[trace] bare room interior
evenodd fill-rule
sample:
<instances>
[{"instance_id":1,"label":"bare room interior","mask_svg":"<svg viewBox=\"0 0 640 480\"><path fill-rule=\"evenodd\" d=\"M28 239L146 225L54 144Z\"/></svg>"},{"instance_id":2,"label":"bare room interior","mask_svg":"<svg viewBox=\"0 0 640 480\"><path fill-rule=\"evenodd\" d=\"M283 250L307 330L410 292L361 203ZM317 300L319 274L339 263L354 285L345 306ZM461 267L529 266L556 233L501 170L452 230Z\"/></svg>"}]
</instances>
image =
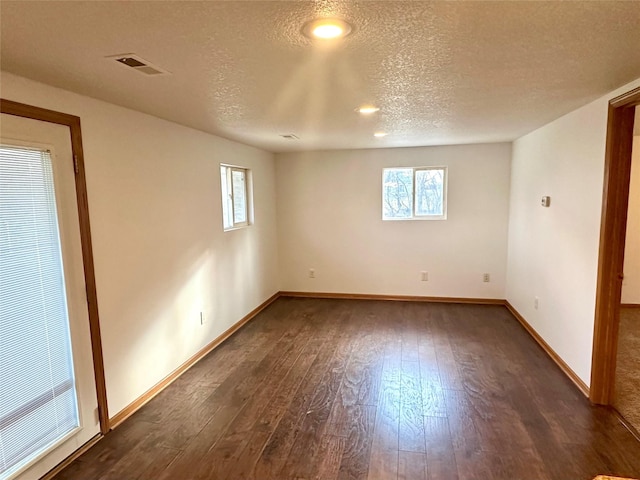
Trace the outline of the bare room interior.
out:
<instances>
[{"instance_id":1,"label":"bare room interior","mask_svg":"<svg viewBox=\"0 0 640 480\"><path fill-rule=\"evenodd\" d=\"M0 1L0 480L346 479L547 480L640 479L640 143L640 10L636 2L352 1Z\"/></svg>"},{"instance_id":2,"label":"bare room interior","mask_svg":"<svg viewBox=\"0 0 640 480\"><path fill-rule=\"evenodd\" d=\"M640 286L637 282L640 277L640 208L640 122L637 121L639 110L636 106L636 121L634 125L630 189L629 194L625 244L624 275L622 290L620 314L620 327L618 338L617 364L616 369L614 406L632 426L636 431L640 431Z\"/></svg>"}]
</instances>

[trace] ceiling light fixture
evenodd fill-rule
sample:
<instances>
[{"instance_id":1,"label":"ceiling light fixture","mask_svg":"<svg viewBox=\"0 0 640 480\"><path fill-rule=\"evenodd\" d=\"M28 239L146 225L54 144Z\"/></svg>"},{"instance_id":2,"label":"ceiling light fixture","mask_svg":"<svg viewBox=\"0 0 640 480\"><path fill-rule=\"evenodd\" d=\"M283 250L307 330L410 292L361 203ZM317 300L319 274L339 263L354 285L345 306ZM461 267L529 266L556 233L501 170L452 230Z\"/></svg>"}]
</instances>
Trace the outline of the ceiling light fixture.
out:
<instances>
[{"instance_id":1,"label":"ceiling light fixture","mask_svg":"<svg viewBox=\"0 0 640 480\"><path fill-rule=\"evenodd\" d=\"M369 115L367 114L372 114L381 110L377 107L370 105L365 105L356 109L356 111L362 114Z\"/></svg>"},{"instance_id":2,"label":"ceiling light fixture","mask_svg":"<svg viewBox=\"0 0 640 480\"><path fill-rule=\"evenodd\" d=\"M375 132L374 135L374 137L380 138L385 136L388 134L385 132Z\"/></svg>"},{"instance_id":3,"label":"ceiling light fixture","mask_svg":"<svg viewBox=\"0 0 640 480\"><path fill-rule=\"evenodd\" d=\"M347 22L339 19L325 18L310 21L304 25L302 31L304 35L310 38L325 39L333 39L346 37L351 32L352 28Z\"/></svg>"}]
</instances>

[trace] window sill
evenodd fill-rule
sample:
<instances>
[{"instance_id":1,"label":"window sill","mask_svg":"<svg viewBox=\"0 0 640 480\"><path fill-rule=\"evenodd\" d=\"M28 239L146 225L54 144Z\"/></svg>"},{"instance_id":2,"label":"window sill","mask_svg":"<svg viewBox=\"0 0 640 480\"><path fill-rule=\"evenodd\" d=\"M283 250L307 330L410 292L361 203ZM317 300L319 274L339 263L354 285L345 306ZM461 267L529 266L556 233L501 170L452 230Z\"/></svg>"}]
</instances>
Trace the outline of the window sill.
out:
<instances>
[{"instance_id":1,"label":"window sill","mask_svg":"<svg viewBox=\"0 0 640 480\"><path fill-rule=\"evenodd\" d=\"M406 218L382 218L382 222L388 222L411 221L430 221L447 220L447 215L441 216L426 216Z\"/></svg>"},{"instance_id":2,"label":"window sill","mask_svg":"<svg viewBox=\"0 0 640 480\"><path fill-rule=\"evenodd\" d=\"M242 225L223 229L224 232L228 232L233 231L240 230L248 228L252 226L251 224L246 224L248 225Z\"/></svg>"}]
</instances>

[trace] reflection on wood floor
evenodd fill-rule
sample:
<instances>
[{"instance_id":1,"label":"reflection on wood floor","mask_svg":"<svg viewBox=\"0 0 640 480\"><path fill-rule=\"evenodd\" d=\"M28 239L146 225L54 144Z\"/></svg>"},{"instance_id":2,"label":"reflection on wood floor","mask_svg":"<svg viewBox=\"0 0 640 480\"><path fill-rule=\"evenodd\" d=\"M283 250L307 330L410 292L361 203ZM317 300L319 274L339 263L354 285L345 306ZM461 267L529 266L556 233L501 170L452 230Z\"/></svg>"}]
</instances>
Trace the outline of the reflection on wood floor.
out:
<instances>
[{"instance_id":1,"label":"reflection on wood floor","mask_svg":"<svg viewBox=\"0 0 640 480\"><path fill-rule=\"evenodd\" d=\"M57 476L57 480L122 479L323 479L564 480L591 479L600 473L640 478L640 443L625 429L612 409L593 407L503 307L378 301L281 298Z\"/></svg>"},{"instance_id":2,"label":"reflection on wood floor","mask_svg":"<svg viewBox=\"0 0 640 480\"><path fill-rule=\"evenodd\" d=\"M635 429L640 433L640 308L620 308L620 326L619 330L614 401L614 406Z\"/></svg>"}]
</instances>

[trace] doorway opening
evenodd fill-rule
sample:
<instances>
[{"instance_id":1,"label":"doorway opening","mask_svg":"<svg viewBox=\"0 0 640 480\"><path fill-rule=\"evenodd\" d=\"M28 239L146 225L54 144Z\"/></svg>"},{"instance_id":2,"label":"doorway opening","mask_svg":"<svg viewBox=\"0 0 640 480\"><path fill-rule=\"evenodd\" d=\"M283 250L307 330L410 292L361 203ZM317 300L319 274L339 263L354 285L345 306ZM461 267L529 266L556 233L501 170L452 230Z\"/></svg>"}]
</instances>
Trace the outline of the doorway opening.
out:
<instances>
[{"instance_id":1,"label":"doorway opening","mask_svg":"<svg viewBox=\"0 0 640 480\"><path fill-rule=\"evenodd\" d=\"M611 405L614 393L616 362L620 321L620 307L624 274L624 259L631 172L635 108L640 102L640 87L609 101L602 213L598 267L598 273L590 395L590 399L594 404Z\"/></svg>"},{"instance_id":2,"label":"doorway opening","mask_svg":"<svg viewBox=\"0 0 640 480\"><path fill-rule=\"evenodd\" d=\"M14 478L17 474L27 478L39 477L75 451L109 431L109 426L88 210L80 124L78 117L2 99L0 103L0 114L2 118L0 157L0 208L3 212L0 230L1 269L0 337L3 348L0 357L4 389L0 389L0 478Z\"/></svg>"},{"instance_id":3,"label":"doorway opening","mask_svg":"<svg viewBox=\"0 0 640 480\"><path fill-rule=\"evenodd\" d=\"M626 421L636 432L640 432L640 107L635 107L634 137L633 142L631 176L627 221L624 261L624 276L622 284L622 292L618 341L618 348L612 406L623 416Z\"/></svg>"}]
</instances>

